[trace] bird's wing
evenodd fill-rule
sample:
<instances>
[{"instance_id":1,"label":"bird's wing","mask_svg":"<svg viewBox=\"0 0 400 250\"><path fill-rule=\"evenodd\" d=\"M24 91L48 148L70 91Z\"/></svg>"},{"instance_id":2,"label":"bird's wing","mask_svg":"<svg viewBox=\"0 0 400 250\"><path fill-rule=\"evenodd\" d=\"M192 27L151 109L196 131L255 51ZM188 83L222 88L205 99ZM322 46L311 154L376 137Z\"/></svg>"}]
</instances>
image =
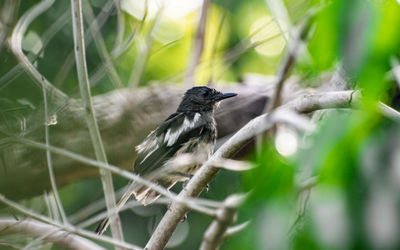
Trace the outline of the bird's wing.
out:
<instances>
[{"instance_id":1,"label":"bird's wing","mask_svg":"<svg viewBox=\"0 0 400 250\"><path fill-rule=\"evenodd\" d=\"M206 124L199 113L174 113L160 125L157 129L150 133L142 143L136 147L138 155L134 165L134 172L141 175L147 174L160 167L176 153L180 148L181 150L183 144L187 142L192 138L199 136L204 131Z\"/></svg>"}]
</instances>

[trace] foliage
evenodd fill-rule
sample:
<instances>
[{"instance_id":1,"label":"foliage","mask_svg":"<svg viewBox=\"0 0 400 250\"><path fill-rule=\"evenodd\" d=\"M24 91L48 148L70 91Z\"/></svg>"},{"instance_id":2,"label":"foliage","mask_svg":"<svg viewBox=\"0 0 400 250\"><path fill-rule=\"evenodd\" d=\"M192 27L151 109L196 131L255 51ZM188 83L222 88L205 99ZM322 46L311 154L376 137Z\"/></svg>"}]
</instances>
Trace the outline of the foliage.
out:
<instances>
[{"instance_id":1,"label":"foliage","mask_svg":"<svg viewBox=\"0 0 400 250\"><path fill-rule=\"evenodd\" d=\"M236 1L218 0L211 3L206 27L205 46L194 76L198 85L211 83L219 87L229 82L239 82L249 73L271 75L276 73L289 50L290 34L310 17L311 27L292 73L302 80L303 86L324 85L325 75L344 70L347 88L361 90L362 100L352 109L321 110L308 115L316 125L316 130L306 132L280 123L265 136L260 146L246 158L256 167L250 171L239 173L223 170L210 184L210 192L201 195L204 199L223 200L231 193L248 192L248 199L238 210L238 222L251 221L249 226L225 241L221 249L398 249L400 245L399 203L400 173L400 123L382 114L379 101L399 109L399 84L393 76L400 50L400 2L393 0L276 1L284 6L281 13L266 0ZM171 7L157 8L153 1L121 1L121 17L113 7L106 10L109 1L103 0L82 1L91 6L96 16L104 12L101 35L113 64L107 64L97 43L91 41L90 32L85 32L87 46L86 55L92 94L98 96L121 88L154 87L182 82L186 73L188 59L194 45L199 13L202 1L196 1L178 12ZM20 67L7 42L0 43L0 170L13 165L14 151L5 140L10 136L27 136L33 139L43 139L42 128L45 118L35 116L36 112L43 109L44 102L41 87ZM69 1L55 1L52 7L32 23L23 39L24 52L42 75L71 98L79 99L78 82L74 65L72 32ZM168 208L164 205L156 204L148 207L135 207L121 214L126 241L143 246ZM81 209L103 197L100 181L96 179L72 183L59 189L62 203L69 218ZM168 245L174 249L196 249L201 243L204 232L212 220L208 215L191 211L186 222L180 224ZM57 220L57 207L50 193L19 203ZM290 156L284 155L276 148L280 125L290 132L296 142L296 152ZM16 12L10 23L15 24L18 19L40 1L16 2ZM19 247L32 243L33 239L16 240L9 236L0 236L0 242L15 242ZM115 187L124 187L127 180L114 175ZM57 104L55 98L48 93L49 105L54 108ZM0 215L10 215L10 210L0 206ZM0 32L5 32L4 17L3 13L0 25ZM85 30L90 29L90 15L84 15L87 20ZM287 15L290 23L280 22L281 15ZM123 19L124 27L121 31L115 28L120 24ZM115 69L118 79L113 78L111 68ZM178 192L182 188L177 186L171 191ZM133 77L140 77L136 86ZM96 225L89 225L88 229L92 231ZM28 187L38 183L24 183ZM58 108L54 115L64 110ZM2 9L9 5L1 3ZM118 36L124 38L119 43Z\"/></svg>"}]
</instances>

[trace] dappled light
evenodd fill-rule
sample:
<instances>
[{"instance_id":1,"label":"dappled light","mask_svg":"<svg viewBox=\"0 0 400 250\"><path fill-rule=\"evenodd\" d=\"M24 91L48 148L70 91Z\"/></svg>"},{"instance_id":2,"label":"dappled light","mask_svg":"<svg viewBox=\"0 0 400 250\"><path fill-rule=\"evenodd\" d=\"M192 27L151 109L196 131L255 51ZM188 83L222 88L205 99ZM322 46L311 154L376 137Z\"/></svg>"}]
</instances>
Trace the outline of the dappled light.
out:
<instances>
[{"instance_id":1,"label":"dappled light","mask_svg":"<svg viewBox=\"0 0 400 250\"><path fill-rule=\"evenodd\" d=\"M400 1L390 0L285 0L73 0L67 1L45 0L1 0L0 5L0 249L177 249L225 250L260 249L400 249Z\"/></svg>"}]
</instances>

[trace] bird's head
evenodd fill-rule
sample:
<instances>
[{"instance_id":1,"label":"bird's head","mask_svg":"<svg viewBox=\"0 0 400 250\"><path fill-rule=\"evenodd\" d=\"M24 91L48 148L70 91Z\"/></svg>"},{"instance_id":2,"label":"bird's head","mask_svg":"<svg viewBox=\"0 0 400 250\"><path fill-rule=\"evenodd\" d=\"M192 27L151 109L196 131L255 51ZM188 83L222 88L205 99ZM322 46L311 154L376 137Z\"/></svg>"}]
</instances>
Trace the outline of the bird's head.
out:
<instances>
[{"instance_id":1,"label":"bird's head","mask_svg":"<svg viewBox=\"0 0 400 250\"><path fill-rule=\"evenodd\" d=\"M222 93L211 88L204 86L199 87L194 87L186 91L177 111L179 112L188 111L212 111L217 103L225 99L236 96L236 93Z\"/></svg>"}]
</instances>

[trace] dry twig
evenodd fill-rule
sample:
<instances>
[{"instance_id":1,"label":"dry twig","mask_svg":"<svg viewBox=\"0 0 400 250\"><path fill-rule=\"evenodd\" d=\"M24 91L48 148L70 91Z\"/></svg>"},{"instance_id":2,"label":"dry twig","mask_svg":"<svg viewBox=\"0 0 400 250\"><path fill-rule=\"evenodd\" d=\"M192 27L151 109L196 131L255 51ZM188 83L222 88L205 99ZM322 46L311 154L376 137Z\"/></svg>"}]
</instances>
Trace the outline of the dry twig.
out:
<instances>
[{"instance_id":1,"label":"dry twig","mask_svg":"<svg viewBox=\"0 0 400 250\"><path fill-rule=\"evenodd\" d=\"M205 40L205 32L207 20L207 15L210 2L210 0L204 0L201 12L201 14L196 34L194 43L188 64L187 70L185 76L184 83L187 89L194 85L194 76L196 68L200 60L201 56L203 52Z\"/></svg>"},{"instance_id":2,"label":"dry twig","mask_svg":"<svg viewBox=\"0 0 400 250\"><path fill-rule=\"evenodd\" d=\"M31 237L40 238L45 241L56 243L64 248L80 250L103 250L104 248L87 239L77 235L71 234L62 230L55 226L32 219L17 220L13 218L0 218L0 231L6 233L14 233L23 234Z\"/></svg>"},{"instance_id":3,"label":"dry twig","mask_svg":"<svg viewBox=\"0 0 400 250\"><path fill-rule=\"evenodd\" d=\"M90 29L95 43L100 56L103 62L105 71L108 75L115 88L122 88L124 87L120 79L117 71L114 66L112 59L108 51L104 40L102 36L94 14L90 2L86 0L83 6L86 15L85 16L89 24L92 24L93 29Z\"/></svg>"},{"instance_id":4,"label":"dry twig","mask_svg":"<svg viewBox=\"0 0 400 250\"><path fill-rule=\"evenodd\" d=\"M19 0L5 0L3 4L2 9L0 12L0 51L1 53L2 47L11 29L10 28L11 26L20 2Z\"/></svg>"},{"instance_id":5,"label":"dry twig","mask_svg":"<svg viewBox=\"0 0 400 250\"><path fill-rule=\"evenodd\" d=\"M165 6L161 6L156 15L153 21L151 21L148 33L147 33L144 41L137 39L138 45L138 53L135 60L135 63L132 70L129 81L129 86L134 88L139 86L141 80L145 69L154 40L154 34L157 30L161 20ZM144 23L144 18L143 21Z\"/></svg>"},{"instance_id":6,"label":"dry twig","mask_svg":"<svg viewBox=\"0 0 400 250\"><path fill-rule=\"evenodd\" d=\"M236 151L239 148L255 135L271 128L276 121L272 118L270 119L266 119L267 113L252 120L242 128L218 149L210 159L202 165L202 166L191 179L185 188L181 192L178 197L183 198L198 196L209 181L213 179L218 172L218 169L212 166L211 162L219 158L232 156ZM150 250L157 249L163 249L182 218L190 209L184 205L173 202L169 209L160 222L154 232L147 244L146 248ZM341 94L336 96L338 100L330 98L329 97L330 103L322 98L309 98L305 97L295 101L305 110L298 109L297 111L300 112L312 111L313 108L329 108L329 104L336 106L340 104L343 105L350 105L354 103L353 95L353 91L342 91ZM281 108L292 107L294 104L289 103Z\"/></svg>"},{"instance_id":7,"label":"dry twig","mask_svg":"<svg viewBox=\"0 0 400 250\"><path fill-rule=\"evenodd\" d=\"M11 138L11 141L15 141L26 145L32 147L50 151L53 153L62 155L82 163L115 173L123 177L141 184L146 186L154 190L168 198L178 203L182 203L189 207L193 209L201 205L215 208L219 208L222 204L219 202L208 200L188 197L184 199L181 198L172 192L168 190L163 187L156 184L130 172L119 168L115 166L91 159L81 155L59 148L52 146L48 146L42 143L37 142L22 138Z\"/></svg>"},{"instance_id":8,"label":"dry twig","mask_svg":"<svg viewBox=\"0 0 400 250\"><path fill-rule=\"evenodd\" d=\"M67 76L71 70L74 64L74 50L72 50L68 55L66 58L59 71L56 75L54 81L54 82L56 86L60 86L64 81ZM98 29L100 30L106 22L111 14L112 10L113 10L114 4L112 1L107 1L106 3L96 18L91 24L88 29L89 31L93 29L94 29L94 25L97 25ZM93 41L93 37L90 31L85 34L86 47Z\"/></svg>"},{"instance_id":9,"label":"dry twig","mask_svg":"<svg viewBox=\"0 0 400 250\"><path fill-rule=\"evenodd\" d=\"M36 213L10 200L5 197L0 193L0 202L3 203L19 212L20 213L28 216L34 219L45 223L49 225L54 226L66 232L85 237L104 242L119 247L127 249L138 250L143 248L124 242L111 238L107 236L100 236L92 232L88 231L69 225L62 225L55 221L50 219L47 217Z\"/></svg>"},{"instance_id":10,"label":"dry twig","mask_svg":"<svg viewBox=\"0 0 400 250\"><path fill-rule=\"evenodd\" d=\"M225 233L231 223L235 221L236 211L237 207L241 205L245 199L245 195L231 195L226 199L224 203L224 207L223 207L218 210L215 218L204 234L203 241L200 247L200 250L211 250L218 249L222 242L224 238Z\"/></svg>"},{"instance_id":11,"label":"dry twig","mask_svg":"<svg viewBox=\"0 0 400 250\"><path fill-rule=\"evenodd\" d=\"M107 164L107 159L99 130L92 103L86 62L84 36L82 14L82 5L81 0L71 0L72 11L73 29L75 49L75 54L80 90L86 115L86 119L89 130L90 136L96 157L101 162ZM103 185L105 199L110 218L110 222L112 234L116 239L123 241L123 233L119 217L114 208L116 206L114 189L113 188L113 182L111 174L109 170L100 169L101 180Z\"/></svg>"},{"instance_id":12,"label":"dry twig","mask_svg":"<svg viewBox=\"0 0 400 250\"><path fill-rule=\"evenodd\" d=\"M38 83L49 92L49 93L55 100L63 105L70 99L62 92L51 84L32 64L22 51L22 38L28 27L36 17L37 17L49 8L54 2L54 0L43 0L25 13L19 20L14 29L11 36L10 42L11 48L18 60L21 64L26 72Z\"/></svg>"},{"instance_id":13,"label":"dry twig","mask_svg":"<svg viewBox=\"0 0 400 250\"><path fill-rule=\"evenodd\" d=\"M56 181L54 173L52 159L50 150L46 150L46 155L47 165L49 173L49 176L53 194L57 205L57 207L64 223L67 224L68 222L67 217L64 210L58 191L56 183ZM45 142L48 147L50 144L50 136L49 125L50 127L49 119L48 106L47 99L46 90L47 89L43 88L44 110L45 118L45 122L44 126L45 130Z\"/></svg>"}]
</instances>

